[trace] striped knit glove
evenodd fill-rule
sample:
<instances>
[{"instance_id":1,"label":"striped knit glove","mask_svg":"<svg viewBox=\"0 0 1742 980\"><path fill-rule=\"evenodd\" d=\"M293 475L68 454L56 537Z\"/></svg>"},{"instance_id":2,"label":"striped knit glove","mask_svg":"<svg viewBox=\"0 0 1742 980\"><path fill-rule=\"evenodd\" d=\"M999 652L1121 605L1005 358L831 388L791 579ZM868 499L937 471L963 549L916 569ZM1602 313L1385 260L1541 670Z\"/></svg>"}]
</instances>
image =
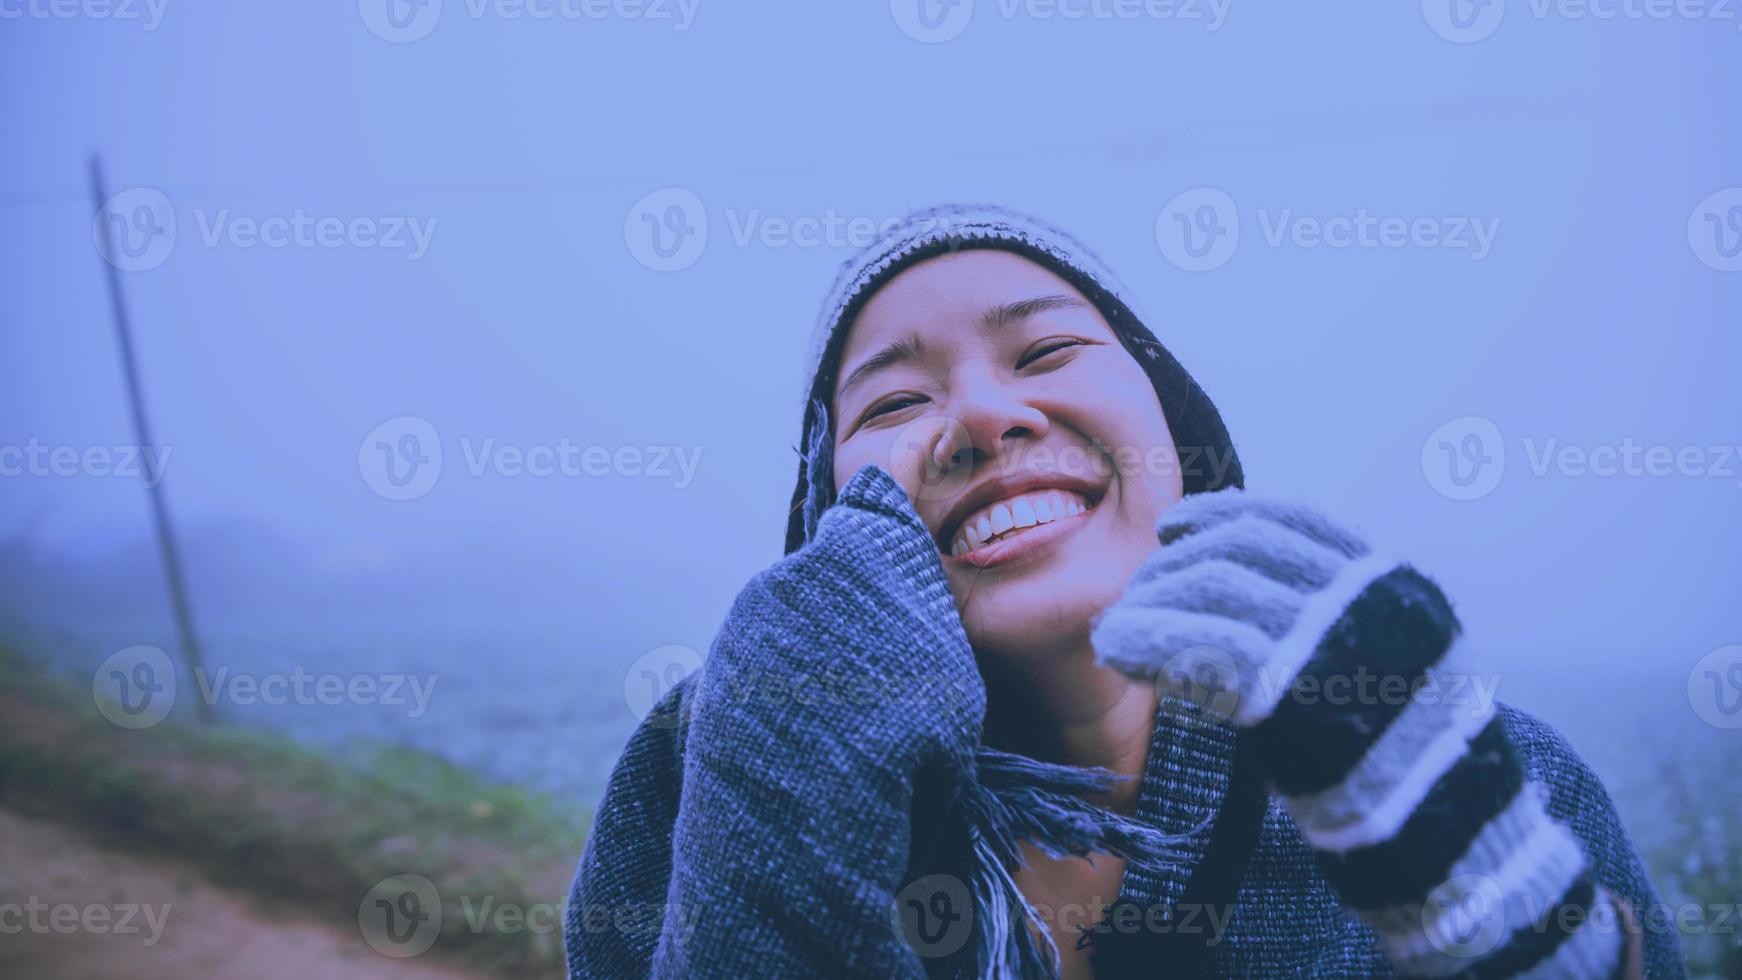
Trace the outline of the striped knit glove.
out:
<instances>
[{"instance_id":1,"label":"striped knit glove","mask_svg":"<svg viewBox=\"0 0 1742 980\"><path fill-rule=\"evenodd\" d=\"M1596 885L1592 866L1573 832L1547 815L1540 786L1528 782L1492 697L1466 662L1457 618L1436 585L1412 568L1373 550L1360 536L1306 507L1231 490L1189 497L1165 513L1156 526L1161 546L1136 573L1124 597L1105 612L1091 635L1099 660L1245 728L1262 767L1346 905L1373 927L1398 972L1412 976L1507 976L1536 971L1559 977L1608 977L1621 964L1623 935L1615 928L1581 928L1588 914L1616 915L1615 899Z\"/></svg>"}]
</instances>

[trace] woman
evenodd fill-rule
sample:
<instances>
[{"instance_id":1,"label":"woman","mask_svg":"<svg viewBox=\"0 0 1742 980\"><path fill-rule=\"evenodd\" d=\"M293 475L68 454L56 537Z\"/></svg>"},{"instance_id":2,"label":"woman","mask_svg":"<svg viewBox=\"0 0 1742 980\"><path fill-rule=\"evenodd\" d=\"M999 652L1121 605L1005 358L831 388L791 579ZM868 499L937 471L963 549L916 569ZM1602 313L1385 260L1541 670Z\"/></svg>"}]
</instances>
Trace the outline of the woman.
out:
<instances>
[{"instance_id":1,"label":"woman","mask_svg":"<svg viewBox=\"0 0 1742 980\"><path fill-rule=\"evenodd\" d=\"M1239 460L1214 404L1145 327L1100 261L1063 232L1005 210L947 208L918 213L845 266L821 318L807 398L802 461L783 558L740 593L702 670L677 686L633 736L613 775L570 895L565 931L571 976L1508 976L1679 976L1682 962L1673 931L1639 931L1632 911L1657 901L1601 784L1549 726L1477 694L1457 620L1435 584L1312 508L1244 493Z\"/></svg>"}]
</instances>

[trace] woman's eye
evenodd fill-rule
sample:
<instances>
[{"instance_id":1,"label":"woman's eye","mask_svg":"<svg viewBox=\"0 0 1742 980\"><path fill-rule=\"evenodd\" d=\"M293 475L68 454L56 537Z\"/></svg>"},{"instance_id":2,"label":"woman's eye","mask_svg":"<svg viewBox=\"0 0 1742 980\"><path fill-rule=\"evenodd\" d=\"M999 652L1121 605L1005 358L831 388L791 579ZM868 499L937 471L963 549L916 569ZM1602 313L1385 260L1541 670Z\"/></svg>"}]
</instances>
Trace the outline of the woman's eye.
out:
<instances>
[{"instance_id":1,"label":"woman's eye","mask_svg":"<svg viewBox=\"0 0 1742 980\"><path fill-rule=\"evenodd\" d=\"M868 411L865 417L868 420L920 403L924 400L914 396L901 396L878 404Z\"/></svg>"},{"instance_id":2,"label":"woman's eye","mask_svg":"<svg viewBox=\"0 0 1742 980\"><path fill-rule=\"evenodd\" d=\"M1045 342L1024 355L1016 365L1017 369L1021 369L1041 359L1059 351L1076 346L1081 346L1084 342L1080 340L1069 338Z\"/></svg>"}]
</instances>

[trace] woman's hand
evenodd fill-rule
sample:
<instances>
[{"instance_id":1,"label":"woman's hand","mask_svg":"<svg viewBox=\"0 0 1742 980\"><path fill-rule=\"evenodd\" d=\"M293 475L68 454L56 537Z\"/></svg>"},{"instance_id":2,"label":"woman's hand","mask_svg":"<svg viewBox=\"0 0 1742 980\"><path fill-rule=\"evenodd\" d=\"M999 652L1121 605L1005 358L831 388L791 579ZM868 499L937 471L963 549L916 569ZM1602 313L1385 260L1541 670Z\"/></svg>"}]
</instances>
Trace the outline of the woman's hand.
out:
<instances>
[{"instance_id":1,"label":"woman's hand","mask_svg":"<svg viewBox=\"0 0 1742 980\"><path fill-rule=\"evenodd\" d=\"M1247 729L1243 751L1251 751L1345 903L1376 931L1389 958L1404 975L1509 975L1537 965L1558 976L1610 976L1624 960L1623 930L1586 922L1619 922L1614 896L1595 881L1593 866L1573 832L1547 815L1540 786L1529 782L1492 697L1497 683L1466 664L1459 622L1438 586L1414 569L1373 549L1362 535L1304 505L1230 490L1189 497L1162 515L1156 526L1160 547L1136 573L1125 595L1104 613L1090 636L1101 661L1190 703L1186 710Z\"/></svg>"},{"instance_id":2,"label":"woman's hand","mask_svg":"<svg viewBox=\"0 0 1742 980\"><path fill-rule=\"evenodd\" d=\"M697 678L690 703L683 790L673 837L673 904L697 915L692 935L661 935L655 975L820 975L847 963L866 976L922 977L924 966L891 917L908 870L914 831L940 823L940 810L971 777L986 696L931 537L893 476L869 465L849 479L808 544L755 577L735 601Z\"/></svg>"},{"instance_id":3,"label":"woman's hand","mask_svg":"<svg viewBox=\"0 0 1742 980\"><path fill-rule=\"evenodd\" d=\"M1396 561L1374 551L1362 537L1304 506L1231 490L1188 497L1161 515L1156 528L1161 547L1135 573L1124 596L1099 619L1091 639L1102 661L1129 675L1156 682L1162 693L1178 696L1238 725L1253 726L1267 718L1315 651L1316 644L1352 600L1374 580L1397 567Z\"/></svg>"}]
</instances>

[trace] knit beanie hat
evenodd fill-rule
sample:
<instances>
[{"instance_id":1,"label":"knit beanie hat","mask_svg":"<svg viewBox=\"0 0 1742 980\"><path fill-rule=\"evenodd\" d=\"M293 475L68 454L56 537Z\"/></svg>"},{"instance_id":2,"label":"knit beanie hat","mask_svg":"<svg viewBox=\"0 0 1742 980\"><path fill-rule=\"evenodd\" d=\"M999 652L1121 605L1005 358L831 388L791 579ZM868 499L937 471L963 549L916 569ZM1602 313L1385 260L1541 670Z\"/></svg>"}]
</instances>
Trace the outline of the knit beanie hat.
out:
<instances>
[{"instance_id":1,"label":"knit beanie hat","mask_svg":"<svg viewBox=\"0 0 1742 980\"><path fill-rule=\"evenodd\" d=\"M810 382L806 390L798 477L791 503L785 549L790 554L811 539L821 515L834 499L832 400L840 359L851 324L872 294L907 267L931 257L972 249L998 249L1024 256L1053 271L1089 299L1151 379L1175 442L1186 495L1244 485L1243 471L1225 425L1210 398L1135 313L1128 291L1094 253L1067 233L1021 213L999 207L944 205L915 212L893 225L883 237L844 263L824 304L816 326L810 358Z\"/></svg>"}]
</instances>

